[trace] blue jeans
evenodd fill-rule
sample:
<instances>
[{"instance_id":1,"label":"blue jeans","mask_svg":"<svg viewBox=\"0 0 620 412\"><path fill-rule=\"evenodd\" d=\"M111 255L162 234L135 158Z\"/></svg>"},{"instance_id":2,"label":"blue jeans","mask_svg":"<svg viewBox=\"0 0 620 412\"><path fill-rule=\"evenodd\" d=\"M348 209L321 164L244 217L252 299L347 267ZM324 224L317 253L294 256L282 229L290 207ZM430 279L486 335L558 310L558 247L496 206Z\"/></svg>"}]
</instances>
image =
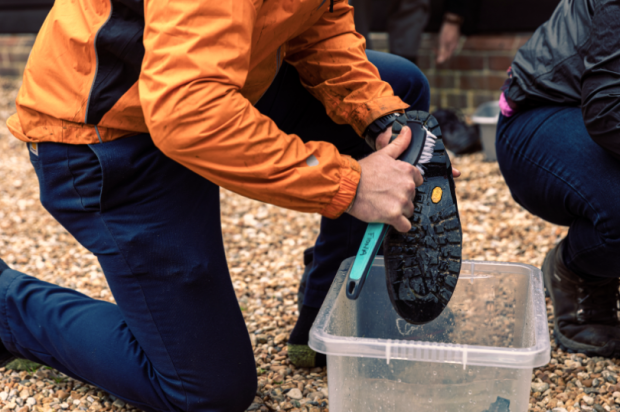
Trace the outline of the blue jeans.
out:
<instances>
[{"instance_id":1,"label":"blue jeans","mask_svg":"<svg viewBox=\"0 0 620 412\"><path fill-rule=\"evenodd\" d=\"M496 143L497 155L501 170L515 200L532 214L552 223L570 227L564 249L564 262L568 268L586 280L593 280L603 277L620 277L620 162L593 141L586 130L579 107L542 107L518 113L508 119L500 115Z\"/></svg>"},{"instance_id":2,"label":"blue jeans","mask_svg":"<svg viewBox=\"0 0 620 412\"><path fill-rule=\"evenodd\" d=\"M245 411L256 394L256 373L254 357L247 330L231 283L224 252L220 221L219 187L166 157L154 146L150 136L143 134L94 145L38 144L38 154L29 153L39 180L41 203L80 243L97 256L118 305L95 300L73 290L47 283L13 270L6 270L0 277L0 338L9 352L51 366L75 378L93 384L146 411ZM306 140L318 137L332 141L345 151L359 157L369 152L349 126L333 125L318 102L301 87L295 71L286 65L258 106L286 131L298 133ZM384 77L413 102L417 99L428 105L428 85L419 70L408 61L390 55L368 52ZM328 250L321 246L316 259L339 262L354 252L338 244L354 245L361 223L346 217L324 223L319 244L336 244L338 250ZM324 291L336 272L326 272L329 265L319 265L317 290Z\"/></svg>"}]
</instances>

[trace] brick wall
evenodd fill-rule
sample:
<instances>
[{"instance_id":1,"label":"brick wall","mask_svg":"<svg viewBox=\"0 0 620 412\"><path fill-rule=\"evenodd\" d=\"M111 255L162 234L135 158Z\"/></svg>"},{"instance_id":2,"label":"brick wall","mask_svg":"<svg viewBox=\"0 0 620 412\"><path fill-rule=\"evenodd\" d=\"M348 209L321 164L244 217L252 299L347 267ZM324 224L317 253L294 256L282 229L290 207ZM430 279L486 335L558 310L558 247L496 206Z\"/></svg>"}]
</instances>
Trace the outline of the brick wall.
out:
<instances>
[{"instance_id":1,"label":"brick wall","mask_svg":"<svg viewBox=\"0 0 620 412\"><path fill-rule=\"evenodd\" d=\"M466 114L471 114L477 106L487 101L499 99L499 90L506 78L506 70L510 65L516 52L529 38L532 34L488 35L462 37L453 57L442 65L435 64L436 55L434 50L437 43L437 35L425 33L422 42L417 63L428 79L431 86L431 110L439 107L460 109ZM386 33L371 33L371 38L376 50L387 51L388 38Z\"/></svg>"},{"instance_id":2,"label":"brick wall","mask_svg":"<svg viewBox=\"0 0 620 412\"><path fill-rule=\"evenodd\" d=\"M0 35L0 76L5 77L21 77L33 43L34 43L35 35Z\"/></svg>"},{"instance_id":3,"label":"brick wall","mask_svg":"<svg viewBox=\"0 0 620 412\"><path fill-rule=\"evenodd\" d=\"M506 78L506 70L510 65L517 51L529 38L531 34L509 35L487 35L462 37L453 58L440 65L436 64L435 59L436 35L425 34L422 43L419 55L418 64L427 77L431 86L431 105L435 107L449 107L458 108L469 114L482 103L499 98L500 89Z\"/></svg>"},{"instance_id":4,"label":"brick wall","mask_svg":"<svg viewBox=\"0 0 620 412\"><path fill-rule=\"evenodd\" d=\"M431 86L431 104L433 108L442 107L457 108L470 115L479 104L499 98L499 90L506 77L505 72L516 52L529 38L530 34L470 36L462 38L454 55L449 61L441 65L435 64L435 55L436 35L425 33L420 49L418 64L427 77ZM0 35L0 76L9 77L21 77L26 62L35 37L34 35ZM387 51L387 33L371 33L375 49Z\"/></svg>"}]
</instances>

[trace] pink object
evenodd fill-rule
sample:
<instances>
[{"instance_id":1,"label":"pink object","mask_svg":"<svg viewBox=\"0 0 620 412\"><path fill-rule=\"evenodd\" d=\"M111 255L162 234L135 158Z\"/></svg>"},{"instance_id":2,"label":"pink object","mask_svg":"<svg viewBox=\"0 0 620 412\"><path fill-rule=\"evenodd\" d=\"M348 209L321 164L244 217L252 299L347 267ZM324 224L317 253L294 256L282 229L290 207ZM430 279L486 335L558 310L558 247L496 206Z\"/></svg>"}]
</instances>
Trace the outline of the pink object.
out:
<instances>
[{"instance_id":1,"label":"pink object","mask_svg":"<svg viewBox=\"0 0 620 412\"><path fill-rule=\"evenodd\" d=\"M505 117L509 117L513 115L516 111L510 107L504 95L504 93L503 92L500 96L499 101L499 105L501 112Z\"/></svg>"}]
</instances>

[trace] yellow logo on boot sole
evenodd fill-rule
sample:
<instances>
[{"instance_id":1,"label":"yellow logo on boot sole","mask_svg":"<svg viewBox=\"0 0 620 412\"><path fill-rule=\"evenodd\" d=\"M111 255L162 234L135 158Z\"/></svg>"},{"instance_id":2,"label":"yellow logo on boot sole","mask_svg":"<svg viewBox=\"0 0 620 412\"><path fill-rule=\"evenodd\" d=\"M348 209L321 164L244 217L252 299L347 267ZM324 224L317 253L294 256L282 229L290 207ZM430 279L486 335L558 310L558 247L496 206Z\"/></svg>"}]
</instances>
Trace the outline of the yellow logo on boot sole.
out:
<instances>
[{"instance_id":1,"label":"yellow logo on boot sole","mask_svg":"<svg viewBox=\"0 0 620 412\"><path fill-rule=\"evenodd\" d=\"M443 191L442 191L441 187L435 187L432 192L431 199L434 204L438 203L442 198Z\"/></svg>"}]
</instances>

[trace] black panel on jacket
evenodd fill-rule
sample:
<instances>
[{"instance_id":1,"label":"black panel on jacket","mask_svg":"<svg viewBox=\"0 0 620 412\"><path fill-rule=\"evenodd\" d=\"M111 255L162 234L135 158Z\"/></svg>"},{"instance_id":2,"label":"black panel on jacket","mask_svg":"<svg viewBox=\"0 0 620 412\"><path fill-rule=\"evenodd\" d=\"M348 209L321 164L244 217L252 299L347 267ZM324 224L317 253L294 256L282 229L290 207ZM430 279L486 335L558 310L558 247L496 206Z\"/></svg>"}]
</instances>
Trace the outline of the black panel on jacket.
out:
<instances>
[{"instance_id":1,"label":"black panel on jacket","mask_svg":"<svg viewBox=\"0 0 620 412\"><path fill-rule=\"evenodd\" d=\"M98 63L96 76L91 91L85 123L90 124L98 124L102 118L116 103L138 80L144 55L143 36L144 26L143 1L135 0L113 0L111 16L98 32L95 42Z\"/></svg>"}]
</instances>

